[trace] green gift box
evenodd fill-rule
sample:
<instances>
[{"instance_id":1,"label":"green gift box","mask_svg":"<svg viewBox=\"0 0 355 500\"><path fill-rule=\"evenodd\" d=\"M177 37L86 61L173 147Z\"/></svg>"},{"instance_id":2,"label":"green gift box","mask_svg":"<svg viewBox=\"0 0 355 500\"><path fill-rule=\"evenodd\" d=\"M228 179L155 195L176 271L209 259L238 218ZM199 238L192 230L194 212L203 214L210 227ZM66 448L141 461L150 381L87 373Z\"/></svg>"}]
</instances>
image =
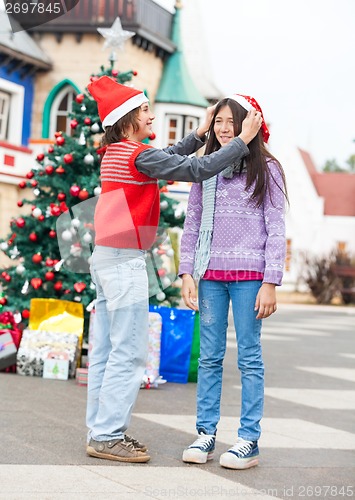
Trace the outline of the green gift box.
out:
<instances>
[{"instance_id":1,"label":"green gift box","mask_svg":"<svg viewBox=\"0 0 355 500\"><path fill-rule=\"evenodd\" d=\"M198 361L200 352L200 337L199 326L200 328L199 314L200 313L196 312L194 323L193 337L192 342L190 361L188 377L188 382L197 382L198 365Z\"/></svg>"}]
</instances>

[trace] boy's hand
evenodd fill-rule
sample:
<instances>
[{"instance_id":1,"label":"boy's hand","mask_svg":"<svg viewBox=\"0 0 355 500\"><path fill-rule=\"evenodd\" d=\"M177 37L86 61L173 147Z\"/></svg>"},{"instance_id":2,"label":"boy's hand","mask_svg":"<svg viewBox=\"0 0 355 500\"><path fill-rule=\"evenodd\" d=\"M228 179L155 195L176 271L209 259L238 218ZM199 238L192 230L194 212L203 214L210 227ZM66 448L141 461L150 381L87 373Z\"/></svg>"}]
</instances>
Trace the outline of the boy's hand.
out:
<instances>
[{"instance_id":1,"label":"boy's hand","mask_svg":"<svg viewBox=\"0 0 355 500\"><path fill-rule=\"evenodd\" d=\"M185 305L191 309L197 311L198 309L198 305L196 289L196 285L194 280L192 276L188 274L182 274L182 295Z\"/></svg>"},{"instance_id":2,"label":"boy's hand","mask_svg":"<svg viewBox=\"0 0 355 500\"><path fill-rule=\"evenodd\" d=\"M242 123L242 131L238 137L242 139L245 144L248 144L257 134L262 124L262 117L261 113L253 109L248 112L246 117Z\"/></svg>"}]
</instances>

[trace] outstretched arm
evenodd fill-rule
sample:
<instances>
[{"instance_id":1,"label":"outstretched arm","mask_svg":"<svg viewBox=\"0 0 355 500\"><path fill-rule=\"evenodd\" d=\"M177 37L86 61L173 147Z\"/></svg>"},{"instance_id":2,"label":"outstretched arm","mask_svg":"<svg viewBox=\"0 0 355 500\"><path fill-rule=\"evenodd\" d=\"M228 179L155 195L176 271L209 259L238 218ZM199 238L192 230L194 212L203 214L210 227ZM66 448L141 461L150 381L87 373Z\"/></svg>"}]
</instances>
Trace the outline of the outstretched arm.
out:
<instances>
[{"instance_id":1,"label":"outstretched arm","mask_svg":"<svg viewBox=\"0 0 355 500\"><path fill-rule=\"evenodd\" d=\"M247 155L249 151L246 145L254 138L261 126L261 114L254 110L251 110L243 122L241 134L232 140L228 145L213 153L199 158L183 156L179 154L168 154L161 150L150 148L143 151L137 156L135 163L138 170L150 177L171 180L200 182L209 178L217 174L229 165L232 161L236 161Z\"/></svg>"}]
</instances>

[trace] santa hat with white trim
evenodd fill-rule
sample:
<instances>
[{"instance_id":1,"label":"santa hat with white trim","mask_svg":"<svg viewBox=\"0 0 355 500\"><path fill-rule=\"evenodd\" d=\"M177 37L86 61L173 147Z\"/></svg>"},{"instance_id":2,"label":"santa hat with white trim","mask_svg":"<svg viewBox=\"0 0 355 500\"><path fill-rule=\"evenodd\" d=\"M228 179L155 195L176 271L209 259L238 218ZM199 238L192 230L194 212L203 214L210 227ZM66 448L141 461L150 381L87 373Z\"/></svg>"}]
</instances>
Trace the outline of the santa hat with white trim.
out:
<instances>
[{"instance_id":1,"label":"santa hat with white trim","mask_svg":"<svg viewBox=\"0 0 355 500\"><path fill-rule=\"evenodd\" d=\"M98 107L98 111L103 128L104 129L108 126L114 125L117 121L129 112L145 103L150 101L143 92L127 86L118 83L108 76L103 76L88 84L87 88L93 98L97 101Z\"/></svg>"},{"instance_id":2,"label":"santa hat with white trim","mask_svg":"<svg viewBox=\"0 0 355 500\"><path fill-rule=\"evenodd\" d=\"M233 94L228 96L228 98L232 99L239 103L243 108L249 111L253 108L260 112L262 117L262 121L261 130L264 142L267 143L270 135L270 133L264 119L262 110L256 100L252 97L239 94Z\"/></svg>"}]
</instances>

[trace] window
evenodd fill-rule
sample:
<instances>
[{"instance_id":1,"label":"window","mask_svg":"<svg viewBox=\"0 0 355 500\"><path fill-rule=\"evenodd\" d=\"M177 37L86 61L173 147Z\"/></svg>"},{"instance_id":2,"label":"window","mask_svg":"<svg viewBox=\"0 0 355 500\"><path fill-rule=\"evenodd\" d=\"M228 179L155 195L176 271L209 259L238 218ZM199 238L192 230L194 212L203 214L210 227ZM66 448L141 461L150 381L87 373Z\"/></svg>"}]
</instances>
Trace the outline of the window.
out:
<instances>
[{"instance_id":1,"label":"window","mask_svg":"<svg viewBox=\"0 0 355 500\"><path fill-rule=\"evenodd\" d=\"M286 239L286 250L285 267L285 271L290 271L291 267L292 249L291 242L293 241L290 239Z\"/></svg>"},{"instance_id":2,"label":"window","mask_svg":"<svg viewBox=\"0 0 355 500\"><path fill-rule=\"evenodd\" d=\"M338 241L337 244L337 249L338 253L343 254L345 254L347 249L347 245L346 242L342 241Z\"/></svg>"},{"instance_id":3,"label":"window","mask_svg":"<svg viewBox=\"0 0 355 500\"><path fill-rule=\"evenodd\" d=\"M6 140L8 137L9 109L10 111L10 94L0 91L0 140Z\"/></svg>"},{"instance_id":4,"label":"window","mask_svg":"<svg viewBox=\"0 0 355 500\"><path fill-rule=\"evenodd\" d=\"M71 135L73 131L70 126L71 119L68 115L72 110L72 105L75 98L76 94L75 90L69 86L65 86L57 95L53 101L51 109L51 116L50 137L54 136L55 132L60 131L64 132L68 135Z\"/></svg>"},{"instance_id":5,"label":"window","mask_svg":"<svg viewBox=\"0 0 355 500\"><path fill-rule=\"evenodd\" d=\"M199 122L199 118L191 116L181 115L167 115L167 135L168 133L167 142L169 146L170 146L175 144L185 136L190 133L198 127Z\"/></svg>"}]
</instances>

